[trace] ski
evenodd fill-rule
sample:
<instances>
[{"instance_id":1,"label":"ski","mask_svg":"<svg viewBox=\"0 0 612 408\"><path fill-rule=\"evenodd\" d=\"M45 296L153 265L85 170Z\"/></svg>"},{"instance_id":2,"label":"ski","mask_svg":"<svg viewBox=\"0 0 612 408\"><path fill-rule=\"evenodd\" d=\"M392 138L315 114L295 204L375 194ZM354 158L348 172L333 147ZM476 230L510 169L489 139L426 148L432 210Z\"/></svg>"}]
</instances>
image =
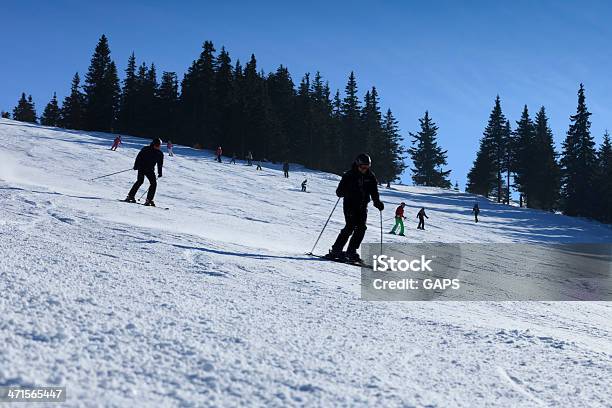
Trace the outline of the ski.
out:
<instances>
[{"instance_id":1,"label":"ski","mask_svg":"<svg viewBox=\"0 0 612 408\"><path fill-rule=\"evenodd\" d=\"M152 208L157 208L163 210L169 210L169 207L163 207L151 206L147 206L143 203L134 203L127 201L123 199L119 199L118 201L126 203L139 205Z\"/></svg>"},{"instance_id":2,"label":"ski","mask_svg":"<svg viewBox=\"0 0 612 408\"><path fill-rule=\"evenodd\" d=\"M353 262L345 260L331 258L327 256L323 255L319 255L311 253L307 253L306 255L332 262L348 265L373 269L372 265L369 265L363 262Z\"/></svg>"}]
</instances>

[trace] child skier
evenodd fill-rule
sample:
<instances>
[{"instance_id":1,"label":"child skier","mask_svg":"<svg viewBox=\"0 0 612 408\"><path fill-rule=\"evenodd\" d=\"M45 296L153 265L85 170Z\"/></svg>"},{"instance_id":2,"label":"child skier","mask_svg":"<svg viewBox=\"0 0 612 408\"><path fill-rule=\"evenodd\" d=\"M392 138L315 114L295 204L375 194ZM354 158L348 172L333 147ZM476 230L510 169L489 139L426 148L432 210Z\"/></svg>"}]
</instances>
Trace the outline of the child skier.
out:
<instances>
[{"instance_id":1,"label":"child skier","mask_svg":"<svg viewBox=\"0 0 612 408\"><path fill-rule=\"evenodd\" d=\"M417 217L418 219L419 217L419 223L417 229L425 230L424 229L424 218L428 218L428 216L426 215L424 207L418 212Z\"/></svg>"},{"instance_id":2,"label":"child skier","mask_svg":"<svg viewBox=\"0 0 612 408\"><path fill-rule=\"evenodd\" d=\"M169 140L167 143L167 150L168 154L170 157L174 156L173 153L173 145L171 141Z\"/></svg>"},{"instance_id":3,"label":"child skier","mask_svg":"<svg viewBox=\"0 0 612 408\"><path fill-rule=\"evenodd\" d=\"M400 230L398 235L402 236L406 236L404 234L404 228L403 219L405 219L404 212L404 208L406 204L403 201L397 208L395 214L395 224L391 231L389 232L394 235L396 230L399 226L399 230Z\"/></svg>"},{"instance_id":4,"label":"child skier","mask_svg":"<svg viewBox=\"0 0 612 408\"><path fill-rule=\"evenodd\" d=\"M305 179L301 184L301 190L302 192L306 192L307 179Z\"/></svg>"},{"instance_id":5,"label":"child skier","mask_svg":"<svg viewBox=\"0 0 612 408\"><path fill-rule=\"evenodd\" d=\"M475 223L478 223L478 218L479 212L480 212L478 203L475 203L472 211L474 215L475 219Z\"/></svg>"},{"instance_id":6,"label":"child skier","mask_svg":"<svg viewBox=\"0 0 612 408\"><path fill-rule=\"evenodd\" d=\"M110 150L115 151L122 142L121 140L121 136L117 136L114 140L113 144Z\"/></svg>"},{"instance_id":7,"label":"child skier","mask_svg":"<svg viewBox=\"0 0 612 408\"><path fill-rule=\"evenodd\" d=\"M216 162L217 160L220 164L222 162L221 158L222 154L222 150L221 146L219 146L216 151Z\"/></svg>"}]
</instances>

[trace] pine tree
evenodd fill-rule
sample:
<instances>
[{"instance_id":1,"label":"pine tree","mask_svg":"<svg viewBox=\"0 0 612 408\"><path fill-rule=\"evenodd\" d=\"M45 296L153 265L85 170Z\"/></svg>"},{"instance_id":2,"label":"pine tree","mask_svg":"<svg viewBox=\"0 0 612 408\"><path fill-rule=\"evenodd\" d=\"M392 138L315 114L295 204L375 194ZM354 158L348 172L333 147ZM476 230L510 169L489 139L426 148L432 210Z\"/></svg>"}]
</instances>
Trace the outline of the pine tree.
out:
<instances>
[{"instance_id":1,"label":"pine tree","mask_svg":"<svg viewBox=\"0 0 612 408\"><path fill-rule=\"evenodd\" d=\"M596 170L596 159L595 144L590 132L590 122L589 118L591 114L587 109L585 101L584 87L581 83L578 93L578 107L575 115L569 116L571 121L563 147L561 162L561 176L562 183L561 196L563 212L568 215L577 216L593 216L595 201L593 181Z\"/></svg>"},{"instance_id":2,"label":"pine tree","mask_svg":"<svg viewBox=\"0 0 612 408\"><path fill-rule=\"evenodd\" d=\"M552 132L548 124L545 108L542 106L536 115L534 127L535 131L530 159L532 163L533 179L531 193L531 199L527 201L531 207L552 211L556 208L559 195L559 185L560 171L555 150L553 136Z\"/></svg>"},{"instance_id":3,"label":"pine tree","mask_svg":"<svg viewBox=\"0 0 612 408\"><path fill-rule=\"evenodd\" d=\"M527 207L533 207L532 196L535 192L536 183L535 164L532 157L535 145L535 126L529 115L528 108L525 104L520 120L517 123L514 139L514 159L515 185L519 193L523 194Z\"/></svg>"},{"instance_id":4,"label":"pine tree","mask_svg":"<svg viewBox=\"0 0 612 408\"><path fill-rule=\"evenodd\" d=\"M371 91L367 91L364 100L364 106L362 110L362 129L365 141L365 151L369 153L377 169L381 169L386 163L389 157L385 157L385 136L382 127L382 117L379 104L379 97L376 88L372 87Z\"/></svg>"},{"instance_id":5,"label":"pine tree","mask_svg":"<svg viewBox=\"0 0 612 408\"><path fill-rule=\"evenodd\" d=\"M176 73L172 72L163 72L158 94L159 96L157 118L158 116L156 134L166 140L171 140L176 141L178 134L178 113L179 106L178 81Z\"/></svg>"},{"instance_id":6,"label":"pine tree","mask_svg":"<svg viewBox=\"0 0 612 408\"><path fill-rule=\"evenodd\" d=\"M330 119L332 107L330 97L330 92L328 84L324 83L321 74L317 71L313 80L311 93L312 137L311 136L312 144L309 146L311 158L311 166L315 168L326 169L330 169L331 158L329 154L333 149L331 137L331 132Z\"/></svg>"},{"instance_id":7,"label":"pine tree","mask_svg":"<svg viewBox=\"0 0 612 408\"><path fill-rule=\"evenodd\" d=\"M87 130L108 131L112 130L115 122L120 91L116 67L110 56L110 50L106 36L102 35L95 49L85 80L85 125Z\"/></svg>"},{"instance_id":8,"label":"pine tree","mask_svg":"<svg viewBox=\"0 0 612 408\"><path fill-rule=\"evenodd\" d=\"M233 105L236 103L236 93L230 55L223 46L216 60L216 67L214 85L214 99L216 102L215 116L214 144L219 145L223 144L225 149L230 153L235 152L237 145L236 141L232 137L231 126Z\"/></svg>"},{"instance_id":9,"label":"pine tree","mask_svg":"<svg viewBox=\"0 0 612 408\"><path fill-rule=\"evenodd\" d=\"M35 107L31 95L26 98L25 93L22 93L21 97L18 102L17 106L13 110L13 119L19 121L32 123L36 123L36 116Z\"/></svg>"},{"instance_id":10,"label":"pine tree","mask_svg":"<svg viewBox=\"0 0 612 408\"><path fill-rule=\"evenodd\" d=\"M117 127L120 132L131 134L136 134L136 114L138 101L137 98L138 87L136 73L136 60L133 51L128 60L127 67L125 71L125 77L123 81L123 85L120 98L119 110L118 114Z\"/></svg>"},{"instance_id":11,"label":"pine tree","mask_svg":"<svg viewBox=\"0 0 612 408\"><path fill-rule=\"evenodd\" d=\"M406 167L404 161L406 152L402 144L403 138L400 134L399 129L398 122L393 115L390 109L388 109L382 120L382 128L384 137L383 146L383 150L384 154L380 164L376 165L376 174L380 182L385 183L389 183L394 181L402 174Z\"/></svg>"},{"instance_id":12,"label":"pine tree","mask_svg":"<svg viewBox=\"0 0 612 408\"><path fill-rule=\"evenodd\" d=\"M52 98L46 106L42 115L40 119L42 125L47 126L59 126L60 113L60 109L57 100L55 91Z\"/></svg>"},{"instance_id":13,"label":"pine tree","mask_svg":"<svg viewBox=\"0 0 612 408\"><path fill-rule=\"evenodd\" d=\"M506 119L502 112L500 98L497 96L480 144L476 159L472 168L468 174L468 180L466 191L476 194L480 194L486 197L493 195L500 203L504 195L504 181L502 175L504 171L504 162L506 161L508 145Z\"/></svg>"},{"instance_id":14,"label":"pine tree","mask_svg":"<svg viewBox=\"0 0 612 408\"><path fill-rule=\"evenodd\" d=\"M354 72L351 72L345 89L345 96L342 102L342 110L343 144L345 157L341 158L343 162L351 162L360 153L364 151L366 147L366 143L361 125L361 109L357 93L357 84Z\"/></svg>"},{"instance_id":15,"label":"pine tree","mask_svg":"<svg viewBox=\"0 0 612 408\"><path fill-rule=\"evenodd\" d=\"M290 148L292 155L292 160L298 159L307 166L312 166L313 156L313 151L312 140L313 136L312 115L313 117L311 94L310 74L306 73L303 77L298 87L295 105L295 130L290 140Z\"/></svg>"},{"instance_id":16,"label":"pine tree","mask_svg":"<svg viewBox=\"0 0 612 408\"><path fill-rule=\"evenodd\" d=\"M84 120L84 114L85 98L83 94L80 90L80 80L78 72L73 77L70 94L64 99L60 113L60 126L65 128L78 130L83 129L85 125Z\"/></svg>"},{"instance_id":17,"label":"pine tree","mask_svg":"<svg viewBox=\"0 0 612 408\"><path fill-rule=\"evenodd\" d=\"M288 69L281 64L276 71L268 76L267 83L272 107L276 113L279 123L279 137L275 144L278 145L279 152L278 153L283 160L287 159L295 161L297 156L292 154L290 139L295 133L296 128L295 124L296 120L296 94L295 87Z\"/></svg>"},{"instance_id":18,"label":"pine tree","mask_svg":"<svg viewBox=\"0 0 612 408\"><path fill-rule=\"evenodd\" d=\"M4 119L10 119L10 113L8 112L3 111L1 112L0 113L0 117Z\"/></svg>"},{"instance_id":19,"label":"pine tree","mask_svg":"<svg viewBox=\"0 0 612 408\"><path fill-rule=\"evenodd\" d=\"M447 152L440 147L437 142L437 132L438 128L429 116L428 110L423 117L419 121L421 129L417 134L409 133L412 138L412 147L408 149L414 165L412 169L412 179L415 185L419 185L446 188L450 188L451 183L448 177L451 171L443 171L442 166L447 166Z\"/></svg>"},{"instance_id":20,"label":"pine tree","mask_svg":"<svg viewBox=\"0 0 612 408\"><path fill-rule=\"evenodd\" d=\"M606 130L602 143L598 151L597 158L597 171L595 179L595 184L597 195L596 218L607 223L612 223L612 145L608 131Z\"/></svg>"}]
</instances>

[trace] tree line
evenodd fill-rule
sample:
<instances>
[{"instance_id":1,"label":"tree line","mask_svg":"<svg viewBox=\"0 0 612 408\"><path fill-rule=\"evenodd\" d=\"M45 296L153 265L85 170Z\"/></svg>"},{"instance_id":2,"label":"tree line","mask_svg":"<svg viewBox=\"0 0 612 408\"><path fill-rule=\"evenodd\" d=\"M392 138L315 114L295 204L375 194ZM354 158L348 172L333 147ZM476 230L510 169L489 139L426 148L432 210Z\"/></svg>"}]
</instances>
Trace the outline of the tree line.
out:
<instances>
[{"instance_id":1,"label":"tree line","mask_svg":"<svg viewBox=\"0 0 612 408\"><path fill-rule=\"evenodd\" d=\"M234 63L225 47L217 52L212 42L206 41L198 58L194 60L180 82L175 72L163 72L159 81L155 64L137 63L134 53L128 58L124 79L120 81L115 63L112 59L107 37L103 34L96 45L83 85L77 72L72 79L70 94L59 105L55 93L40 118L40 124L74 129L120 133L146 137L157 137L193 147L213 149L221 145L225 153L245 157L249 151L258 159L276 162L287 160L312 168L341 174L357 154L365 151L371 155L377 175L381 182L393 182L404 170L404 150L397 120L391 110L381 111L378 89L372 87L360 98L355 74L351 71L343 95L338 91L332 94L329 84L319 73L304 75L296 86L287 68L281 65L273 72L267 74L259 68L254 54L244 66L239 60ZM13 119L36 123L36 111L31 97L23 94L13 112Z\"/></svg>"},{"instance_id":2,"label":"tree line","mask_svg":"<svg viewBox=\"0 0 612 408\"><path fill-rule=\"evenodd\" d=\"M524 106L521 116L513 130L502 111L500 97L496 98L473 165L468 174L467 191L473 193L495 198L499 202L509 202L513 190L519 193L521 205L551 211L561 210L566 215L594 218L608 223L612 222L612 145L607 130L598 149L590 130L590 113L586 105L584 85L580 84L578 92L578 104L576 113L570 116L570 124L560 154L556 152L545 108L541 107L532 120L528 107Z\"/></svg>"}]
</instances>

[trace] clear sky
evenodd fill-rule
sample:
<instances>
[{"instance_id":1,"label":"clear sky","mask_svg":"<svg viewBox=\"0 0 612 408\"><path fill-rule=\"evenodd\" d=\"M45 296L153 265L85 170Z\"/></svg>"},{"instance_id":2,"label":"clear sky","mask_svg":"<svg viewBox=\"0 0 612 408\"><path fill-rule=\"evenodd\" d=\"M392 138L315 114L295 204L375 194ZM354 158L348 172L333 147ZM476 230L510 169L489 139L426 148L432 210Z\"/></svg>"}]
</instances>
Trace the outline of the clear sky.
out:
<instances>
[{"instance_id":1,"label":"clear sky","mask_svg":"<svg viewBox=\"0 0 612 408\"><path fill-rule=\"evenodd\" d=\"M577 104L576 93L580 82L585 83L588 106L592 113L592 131L598 142L606 128L612 128L611 104L612 100L612 2L576 1L275 1L159 1L155 0L90 2L65 0L37 1L4 2L0 8L0 109L11 111L22 91L33 94L39 115L55 90L61 99L68 92L71 78L76 70L83 76L95 45L102 32L108 36L113 58L122 74L129 54L134 51L139 62L155 62L159 71L176 71L180 76L198 55L203 40L212 40L218 50L224 44L234 60L244 61L254 52L261 67L268 73L281 64L288 66L296 84L304 73L319 70L334 89L343 89L349 72L355 70L362 95L373 84L379 89L383 109L390 107L399 120L402 132L409 141L408 132L418 130L418 119L427 109L439 127L439 141L448 151L452 180L463 185L496 95L500 95L504 112L514 125L525 103L533 114L542 104L547 108L558 148Z\"/></svg>"}]
</instances>

